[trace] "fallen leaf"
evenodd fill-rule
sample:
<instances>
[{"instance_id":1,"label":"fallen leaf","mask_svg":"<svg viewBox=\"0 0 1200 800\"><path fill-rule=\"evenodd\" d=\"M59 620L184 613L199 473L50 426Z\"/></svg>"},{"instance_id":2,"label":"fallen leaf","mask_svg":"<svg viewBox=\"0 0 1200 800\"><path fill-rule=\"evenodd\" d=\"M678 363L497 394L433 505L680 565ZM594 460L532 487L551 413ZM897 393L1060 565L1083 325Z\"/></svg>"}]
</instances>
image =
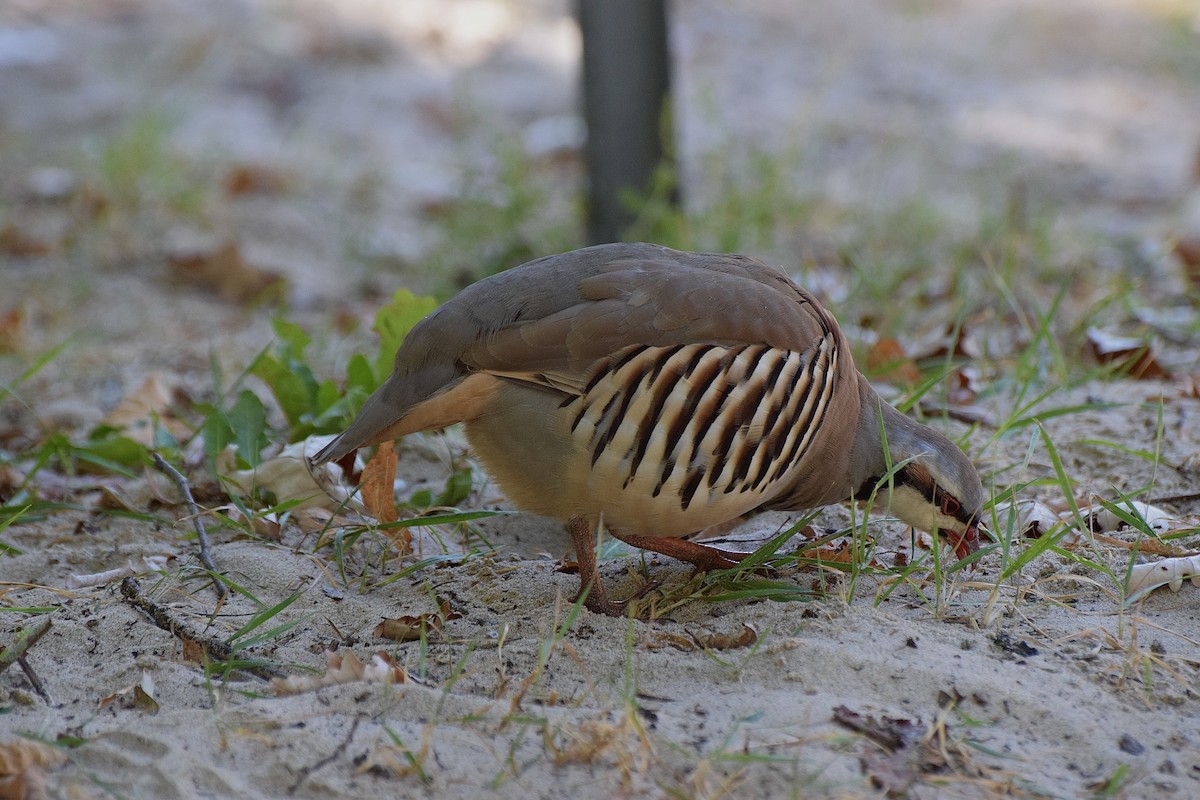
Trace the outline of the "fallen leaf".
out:
<instances>
[{"instance_id":1,"label":"fallen leaf","mask_svg":"<svg viewBox=\"0 0 1200 800\"><path fill-rule=\"evenodd\" d=\"M878 380L893 384L910 386L919 382L921 378L920 372L913 360L907 355L903 347L895 338L880 338L868 351L866 361L867 372Z\"/></svg>"},{"instance_id":2,"label":"fallen leaf","mask_svg":"<svg viewBox=\"0 0 1200 800\"><path fill-rule=\"evenodd\" d=\"M276 302L282 299L286 289L286 280L281 274L255 266L245 260L236 242L229 241L215 250L197 249L178 249L168 254L167 259L175 279L187 284L214 291L222 300L248 305L252 304Z\"/></svg>"},{"instance_id":3,"label":"fallen leaf","mask_svg":"<svg viewBox=\"0 0 1200 800\"><path fill-rule=\"evenodd\" d=\"M1195 526L1162 509L1140 501L1132 500L1111 503L1130 516L1141 519L1149 529L1161 534ZM1082 508L1081 512L1085 513L1089 529L1095 532L1112 532L1131 527L1128 522L1112 510L1099 503Z\"/></svg>"},{"instance_id":4,"label":"fallen leaf","mask_svg":"<svg viewBox=\"0 0 1200 800\"><path fill-rule=\"evenodd\" d=\"M179 441L191 434L189 427L171 413L176 394L159 373L151 373L136 390L122 398L104 420L108 425L123 430L130 439L151 448L156 445L155 426L160 425Z\"/></svg>"},{"instance_id":5,"label":"fallen leaf","mask_svg":"<svg viewBox=\"0 0 1200 800\"><path fill-rule=\"evenodd\" d=\"M1008 524L1010 515L1016 515L1012 521L1013 527L1018 536L1023 538L1038 539L1062 523L1065 519L1044 503L1036 500L1026 500L996 506L995 512L1001 530L1005 530Z\"/></svg>"},{"instance_id":6,"label":"fallen leaf","mask_svg":"<svg viewBox=\"0 0 1200 800\"><path fill-rule=\"evenodd\" d=\"M1169 373L1160 365L1155 356L1152 342L1139 338L1116 335L1091 326L1087 331L1089 353L1100 363L1113 365L1126 371L1129 377L1137 379L1151 379L1170 378Z\"/></svg>"},{"instance_id":7,"label":"fallen leaf","mask_svg":"<svg viewBox=\"0 0 1200 800\"><path fill-rule=\"evenodd\" d=\"M758 634L756 628L743 622L741 631L734 634L722 634L718 633L698 635L689 631L689 634L702 649L717 650L736 649L750 646L758 642Z\"/></svg>"},{"instance_id":8,"label":"fallen leaf","mask_svg":"<svg viewBox=\"0 0 1200 800\"><path fill-rule=\"evenodd\" d=\"M281 524L277 513L272 512L247 515L235 505L227 505L214 510L224 513L234 524L244 525L255 534L271 541L281 542Z\"/></svg>"},{"instance_id":9,"label":"fallen leaf","mask_svg":"<svg viewBox=\"0 0 1200 800\"><path fill-rule=\"evenodd\" d=\"M143 671L141 682L133 687L133 707L137 710L153 714L158 712L160 708L158 701L154 698L155 688L153 679L149 672Z\"/></svg>"},{"instance_id":10,"label":"fallen leaf","mask_svg":"<svg viewBox=\"0 0 1200 800\"><path fill-rule=\"evenodd\" d=\"M1184 237L1177 241L1174 248L1175 254L1181 263L1184 276L1192 287L1200 287L1200 236Z\"/></svg>"},{"instance_id":11,"label":"fallen leaf","mask_svg":"<svg viewBox=\"0 0 1200 800\"><path fill-rule=\"evenodd\" d=\"M966 324L959 325L952 322L919 336L912 343L912 358L915 362L950 357L972 360L977 359L982 351L980 346Z\"/></svg>"},{"instance_id":12,"label":"fallen leaf","mask_svg":"<svg viewBox=\"0 0 1200 800\"><path fill-rule=\"evenodd\" d=\"M978 368L973 367L961 367L953 372L949 378L950 387L947 393L947 400L954 405L965 406L975 402L978 398L981 378Z\"/></svg>"},{"instance_id":13,"label":"fallen leaf","mask_svg":"<svg viewBox=\"0 0 1200 800\"><path fill-rule=\"evenodd\" d=\"M826 564L850 564L854 561L855 553L849 542L844 541L835 546L829 547L821 547L811 551L806 551L802 554L803 558Z\"/></svg>"},{"instance_id":14,"label":"fallen leaf","mask_svg":"<svg viewBox=\"0 0 1200 800\"><path fill-rule=\"evenodd\" d=\"M330 527L335 515L332 512L322 508L312 507L293 511L292 518L305 533L321 533Z\"/></svg>"},{"instance_id":15,"label":"fallen leaf","mask_svg":"<svg viewBox=\"0 0 1200 800\"><path fill-rule=\"evenodd\" d=\"M370 662L364 663L353 651L326 651L326 672L320 676L300 675L272 679L271 686L278 695L297 694L316 690L325 686L349 683L358 681L396 684L408 682L408 672L385 652L379 652L372 656Z\"/></svg>"},{"instance_id":16,"label":"fallen leaf","mask_svg":"<svg viewBox=\"0 0 1200 800\"><path fill-rule=\"evenodd\" d=\"M369 513L382 523L395 522L398 518L395 504L394 491L395 477L398 459L393 445L389 442L382 444L367 464L362 473L360 496Z\"/></svg>"},{"instance_id":17,"label":"fallen leaf","mask_svg":"<svg viewBox=\"0 0 1200 800\"><path fill-rule=\"evenodd\" d=\"M919 780L923 771L920 756L920 743L922 732L917 724L908 719L884 717L877 719L873 716L858 713L841 704L834 709L833 718L835 722L863 735L872 742L875 746L864 746L860 755L860 764L874 786L884 791L888 797L906 797L909 789Z\"/></svg>"},{"instance_id":18,"label":"fallen leaf","mask_svg":"<svg viewBox=\"0 0 1200 800\"><path fill-rule=\"evenodd\" d=\"M144 671L139 683L103 697L98 703L97 708L101 710L113 704L116 708L133 709L149 713L158 713L159 705L154 696L154 682L149 673Z\"/></svg>"},{"instance_id":19,"label":"fallen leaf","mask_svg":"<svg viewBox=\"0 0 1200 800\"><path fill-rule=\"evenodd\" d=\"M911 745L920 739L921 731L918 725L909 719L884 717L877 720L874 716L854 711L843 705L833 708L833 720L839 724L865 736L888 751L894 751Z\"/></svg>"},{"instance_id":20,"label":"fallen leaf","mask_svg":"<svg viewBox=\"0 0 1200 800\"><path fill-rule=\"evenodd\" d=\"M685 652L692 652L698 649L697 643L692 639L679 634L661 631L652 631L642 639L642 646L649 650L653 651L671 648Z\"/></svg>"},{"instance_id":21,"label":"fallen leaf","mask_svg":"<svg viewBox=\"0 0 1200 800\"><path fill-rule=\"evenodd\" d=\"M1127 587L1126 602L1134 602L1141 599L1156 589L1166 585L1172 592L1179 592L1185 579L1189 579L1193 587L1200 587L1200 556L1191 556L1178 558L1166 558L1155 562L1135 565L1131 569Z\"/></svg>"},{"instance_id":22,"label":"fallen leaf","mask_svg":"<svg viewBox=\"0 0 1200 800\"><path fill-rule=\"evenodd\" d=\"M47 771L65 762L66 758L59 749L43 743L27 739L15 739L0 744L0 798L7 800L24 800L48 796L45 787L45 775Z\"/></svg>"},{"instance_id":23,"label":"fallen leaf","mask_svg":"<svg viewBox=\"0 0 1200 800\"><path fill-rule=\"evenodd\" d=\"M172 493L175 487L168 477L160 473L147 471L143 476L135 479L105 480L103 475L94 481L101 493L97 508L144 513L154 505L166 507L176 506L182 502L182 498Z\"/></svg>"},{"instance_id":24,"label":"fallen leaf","mask_svg":"<svg viewBox=\"0 0 1200 800\"><path fill-rule=\"evenodd\" d=\"M43 256L54 252L54 245L31 236L12 223L0 228L0 253L17 258Z\"/></svg>"},{"instance_id":25,"label":"fallen leaf","mask_svg":"<svg viewBox=\"0 0 1200 800\"><path fill-rule=\"evenodd\" d=\"M309 459L335 437L331 436L313 436L285 447L275 456L267 459L255 469L236 470L236 448L231 446L218 455L216 469L229 486L247 495L261 489L272 492L277 503L293 502L292 511L316 507L335 508L347 507L357 510L366 510L352 490L344 484L342 468L334 464L312 466Z\"/></svg>"},{"instance_id":26,"label":"fallen leaf","mask_svg":"<svg viewBox=\"0 0 1200 800\"><path fill-rule=\"evenodd\" d=\"M24 332L25 310L20 306L15 306L0 315L0 353L20 353L25 347Z\"/></svg>"},{"instance_id":27,"label":"fallen leaf","mask_svg":"<svg viewBox=\"0 0 1200 800\"><path fill-rule=\"evenodd\" d=\"M180 637L182 642L182 654L185 661L201 664L205 662L206 657L204 647L200 644L193 640L185 637Z\"/></svg>"},{"instance_id":28,"label":"fallen leaf","mask_svg":"<svg viewBox=\"0 0 1200 800\"><path fill-rule=\"evenodd\" d=\"M255 194L279 194L287 191L293 181L293 176L285 170L265 165L239 164L232 167L226 175L224 185L226 193L232 196Z\"/></svg>"},{"instance_id":29,"label":"fallen leaf","mask_svg":"<svg viewBox=\"0 0 1200 800\"><path fill-rule=\"evenodd\" d=\"M374 636L394 641L416 641L427 635L430 630L440 633L443 627L443 622L437 613L426 613L418 615L406 615L396 618L383 618L373 631Z\"/></svg>"}]
</instances>

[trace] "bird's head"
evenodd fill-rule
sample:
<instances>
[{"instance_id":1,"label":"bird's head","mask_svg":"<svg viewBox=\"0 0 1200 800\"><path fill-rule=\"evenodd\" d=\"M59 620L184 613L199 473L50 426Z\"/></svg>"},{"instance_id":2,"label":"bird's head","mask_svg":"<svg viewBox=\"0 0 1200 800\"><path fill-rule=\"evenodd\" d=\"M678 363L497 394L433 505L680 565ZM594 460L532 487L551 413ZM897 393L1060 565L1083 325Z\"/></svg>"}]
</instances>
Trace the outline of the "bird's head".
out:
<instances>
[{"instance_id":1,"label":"bird's head","mask_svg":"<svg viewBox=\"0 0 1200 800\"><path fill-rule=\"evenodd\" d=\"M892 513L913 527L939 535L962 558L978 550L980 519L984 498L984 490L975 467L961 449L942 434L899 413L886 404L881 404L884 436L877 440L886 440L889 458L894 470L891 481L884 480L885 471L867 476L858 487L855 499L868 500L874 497L880 505L887 505Z\"/></svg>"}]
</instances>

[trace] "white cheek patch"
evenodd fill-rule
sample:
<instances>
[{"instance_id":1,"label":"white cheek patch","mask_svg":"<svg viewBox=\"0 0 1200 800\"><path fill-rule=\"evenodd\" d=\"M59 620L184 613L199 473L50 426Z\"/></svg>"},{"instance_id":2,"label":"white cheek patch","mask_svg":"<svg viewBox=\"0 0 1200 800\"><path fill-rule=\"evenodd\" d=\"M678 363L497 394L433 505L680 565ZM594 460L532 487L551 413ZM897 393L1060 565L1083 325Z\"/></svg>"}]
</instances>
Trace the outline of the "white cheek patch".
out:
<instances>
[{"instance_id":1,"label":"white cheek patch","mask_svg":"<svg viewBox=\"0 0 1200 800\"><path fill-rule=\"evenodd\" d=\"M938 529L959 530L963 524L952 516L944 514L925 496L909 486L896 486L892 494L888 510L906 523L926 532L935 533ZM883 496L881 505L888 499Z\"/></svg>"}]
</instances>

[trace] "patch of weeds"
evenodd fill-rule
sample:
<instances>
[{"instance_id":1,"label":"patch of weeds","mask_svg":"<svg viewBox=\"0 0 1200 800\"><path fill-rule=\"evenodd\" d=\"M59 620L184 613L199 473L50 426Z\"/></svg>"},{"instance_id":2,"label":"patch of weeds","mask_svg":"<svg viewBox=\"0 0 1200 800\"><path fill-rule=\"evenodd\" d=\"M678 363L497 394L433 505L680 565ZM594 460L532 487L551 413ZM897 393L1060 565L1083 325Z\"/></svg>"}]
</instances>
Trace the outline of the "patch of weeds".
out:
<instances>
[{"instance_id":1,"label":"patch of weeds","mask_svg":"<svg viewBox=\"0 0 1200 800\"><path fill-rule=\"evenodd\" d=\"M420 747L414 750L403 742L403 738L386 723L380 723L390 742L385 750L377 746L370 756L370 768L375 769L386 769L388 773L397 777L414 776L425 786L432 786L434 780L426 765L430 752L429 726L425 728Z\"/></svg>"},{"instance_id":2,"label":"patch of weeds","mask_svg":"<svg viewBox=\"0 0 1200 800\"><path fill-rule=\"evenodd\" d=\"M1107 778L1088 787L1094 792L1093 797L1097 800L1104 798L1124 797L1127 788L1135 779L1128 764L1120 764L1111 772Z\"/></svg>"},{"instance_id":3,"label":"patch of weeds","mask_svg":"<svg viewBox=\"0 0 1200 800\"><path fill-rule=\"evenodd\" d=\"M754 711L734 719L723 739L698 755L674 742L669 746L681 756L695 764L685 773L677 775L673 784L660 784L667 797L682 800L686 798L734 798L747 796L747 781L751 779L749 769L757 765L786 769L792 774L786 779L793 788L792 797L807 797L811 795L804 789L814 789L817 775L804 775L800 769L800 759L795 756L774 753L770 744L752 748L748 743L746 727L761 720L764 715L762 711ZM824 792L810 796L827 796Z\"/></svg>"},{"instance_id":4,"label":"patch of weeds","mask_svg":"<svg viewBox=\"0 0 1200 800\"><path fill-rule=\"evenodd\" d=\"M457 135L465 169L453 200L427 212L436 238L423 260L430 274L440 279L439 293L452 293L477 280L544 255L566 251L582 245L581 217L577 199L565 197L557 185L563 183L548 166L529 157L517 137L496 132L494 124L468 111ZM480 159L475 151L482 150L486 157Z\"/></svg>"},{"instance_id":5,"label":"patch of weeds","mask_svg":"<svg viewBox=\"0 0 1200 800\"><path fill-rule=\"evenodd\" d=\"M680 249L716 252L749 252L774 251L786 240L794 236L799 222L807 217L813 201L802 198L790 183L799 155L779 155L756 149L736 160L728 155L732 149L709 153L703 160L705 185L694 189L695 199L681 206L672 201L680 189L677 171L667 163L656 170L646 193L627 192L622 201L638 216L623 238L627 241L648 241Z\"/></svg>"},{"instance_id":6,"label":"patch of weeds","mask_svg":"<svg viewBox=\"0 0 1200 800\"><path fill-rule=\"evenodd\" d=\"M817 600L823 598L823 594L788 581L768 576L795 565L800 557L795 554L779 554L780 548L806 528L815 516L815 511L777 533L732 567L697 574L683 584L666 588L630 602L629 611L635 616L653 620L663 618L679 608L695 601L720 602L744 600L768 600L780 602ZM622 550L618 555L628 555Z\"/></svg>"},{"instance_id":7,"label":"patch of weeds","mask_svg":"<svg viewBox=\"0 0 1200 800\"><path fill-rule=\"evenodd\" d=\"M49 349L35 358L10 384L0 384L0 403L11 397L14 397L28 407L17 392L19 388L62 354L74 340L74 336L66 338L59 344Z\"/></svg>"},{"instance_id":8,"label":"patch of weeds","mask_svg":"<svg viewBox=\"0 0 1200 800\"><path fill-rule=\"evenodd\" d=\"M236 444L238 465L247 469L259 466L263 450L274 441L298 442L312 435L333 433L345 429L364 401L390 373L395 350L411 328L436 307L436 301L401 290L377 312L373 329L380 335L380 348L374 359L359 353L348 359L343 385L329 379L319 380L310 362L311 337L299 325L280 317L272 321L275 338L227 388L222 388L223 378L214 361L213 372L217 396L213 403L198 405L203 418L199 427L210 466L215 466L218 455L230 444ZM274 430L269 424L270 413L258 395L244 384L250 376L263 382L283 416L284 428Z\"/></svg>"},{"instance_id":9,"label":"patch of weeds","mask_svg":"<svg viewBox=\"0 0 1200 800\"><path fill-rule=\"evenodd\" d=\"M75 201L77 222L75 228L76 242L85 248L89 257L112 259L127 257L137 251L136 242L159 237L178 218L202 218L209 203L210 186L196 174L196 168L171 148L169 141L174 124L166 115L146 113L132 118L119 130L86 156L82 170L86 186Z\"/></svg>"}]
</instances>

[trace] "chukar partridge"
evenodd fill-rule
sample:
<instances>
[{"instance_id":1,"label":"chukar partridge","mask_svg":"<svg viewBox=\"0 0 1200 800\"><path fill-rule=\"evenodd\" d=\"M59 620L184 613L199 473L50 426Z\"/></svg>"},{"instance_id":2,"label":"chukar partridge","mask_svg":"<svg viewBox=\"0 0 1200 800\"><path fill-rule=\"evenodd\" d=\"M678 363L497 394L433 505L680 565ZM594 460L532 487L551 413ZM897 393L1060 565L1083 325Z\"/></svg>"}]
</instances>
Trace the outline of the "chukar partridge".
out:
<instances>
[{"instance_id":1,"label":"chukar partridge","mask_svg":"<svg viewBox=\"0 0 1200 800\"><path fill-rule=\"evenodd\" d=\"M614 538L709 569L732 566L741 556L680 538L757 509L800 510L870 496L893 464L890 510L912 526L943 535L961 557L975 551L983 491L977 472L962 451L943 435L910 419L883 402L855 366L847 343L832 315L776 268L744 256L682 252L650 244L607 244L542 258L480 281L463 290L413 328L396 354L394 372L366 402L351 426L313 458L318 464L412 432L463 422L474 452L517 508L566 521L577 556L588 609L617 614L622 605L608 600L597 573L592 536L601 522Z\"/></svg>"}]
</instances>

